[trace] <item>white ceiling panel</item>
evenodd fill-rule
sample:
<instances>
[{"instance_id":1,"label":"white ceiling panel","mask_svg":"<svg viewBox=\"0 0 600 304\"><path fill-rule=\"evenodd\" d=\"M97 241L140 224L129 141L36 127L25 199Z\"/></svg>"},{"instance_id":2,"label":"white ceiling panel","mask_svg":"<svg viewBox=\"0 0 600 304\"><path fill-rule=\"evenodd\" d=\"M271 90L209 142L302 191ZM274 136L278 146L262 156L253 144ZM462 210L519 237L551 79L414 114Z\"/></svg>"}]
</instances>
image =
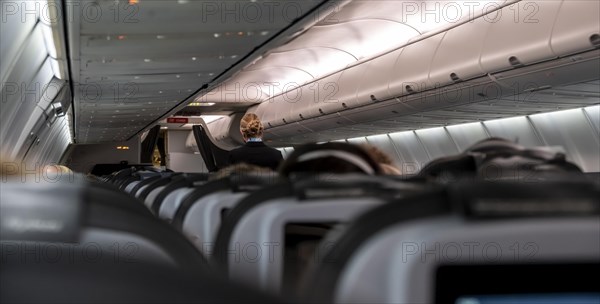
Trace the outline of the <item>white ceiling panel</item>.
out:
<instances>
[{"instance_id":1,"label":"white ceiling panel","mask_svg":"<svg viewBox=\"0 0 600 304\"><path fill-rule=\"evenodd\" d=\"M167 114L175 111L201 88L208 86L213 87L226 75L240 69L263 54L267 50L281 45L300 29L317 22L315 16L327 1L319 0L272 1L254 0L249 1L153 0L96 0L75 2L69 6L68 23L71 74L74 84L75 139L77 143L90 143L126 139L140 132ZM274 78L281 76L284 72L274 73Z\"/></svg>"}]
</instances>

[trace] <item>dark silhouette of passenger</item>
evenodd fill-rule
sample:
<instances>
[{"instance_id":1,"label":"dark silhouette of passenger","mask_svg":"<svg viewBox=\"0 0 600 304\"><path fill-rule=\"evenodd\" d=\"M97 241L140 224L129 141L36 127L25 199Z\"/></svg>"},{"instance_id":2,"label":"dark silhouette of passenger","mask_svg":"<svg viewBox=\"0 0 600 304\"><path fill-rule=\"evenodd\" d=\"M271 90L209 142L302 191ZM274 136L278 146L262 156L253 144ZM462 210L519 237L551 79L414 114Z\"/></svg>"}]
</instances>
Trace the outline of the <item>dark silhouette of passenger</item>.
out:
<instances>
[{"instance_id":1,"label":"dark silhouette of passenger","mask_svg":"<svg viewBox=\"0 0 600 304\"><path fill-rule=\"evenodd\" d=\"M274 176L277 174L272 169L265 167L258 166L241 162L239 163L222 168L209 178L209 180L216 180L228 177L234 175L240 175L263 176Z\"/></svg>"},{"instance_id":2,"label":"dark silhouette of passenger","mask_svg":"<svg viewBox=\"0 0 600 304\"><path fill-rule=\"evenodd\" d=\"M246 163L258 166L270 168L275 171L283 159L281 152L264 144L262 140L264 129L262 123L256 114L252 113L246 113L243 117L240 123L240 131L245 141L245 145L239 148L231 150L229 153L229 165L245 162Z\"/></svg>"},{"instance_id":3,"label":"dark silhouette of passenger","mask_svg":"<svg viewBox=\"0 0 600 304\"><path fill-rule=\"evenodd\" d=\"M360 173L370 175L377 175L382 173L381 167L366 150L358 146L345 143L331 142L322 144L307 144L295 149L281 166L279 172L281 176L289 176L292 174L308 174L331 173L337 173L341 174L348 173Z\"/></svg>"}]
</instances>

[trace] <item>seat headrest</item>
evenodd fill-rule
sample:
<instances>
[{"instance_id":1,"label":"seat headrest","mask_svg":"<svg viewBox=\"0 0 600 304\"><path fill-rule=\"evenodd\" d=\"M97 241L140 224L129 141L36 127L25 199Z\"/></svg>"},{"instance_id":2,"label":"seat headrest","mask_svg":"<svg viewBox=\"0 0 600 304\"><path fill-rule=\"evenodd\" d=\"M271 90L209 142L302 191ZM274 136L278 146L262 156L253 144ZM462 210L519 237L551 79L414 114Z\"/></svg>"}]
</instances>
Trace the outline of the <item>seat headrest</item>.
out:
<instances>
[{"instance_id":1,"label":"seat headrest","mask_svg":"<svg viewBox=\"0 0 600 304\"><path fill-rule=\"evenodd\" d=\"M370 175L376 175L381 173L381 169L368 152L361 147L345 143L330 143L319 144L309 144L296 148L292 154L281 164L279 172L281 176L289 176L300 172L305 173L322 173L326 172L331 173L360 173Z\"/></svg>"},{"instance_id":2,"label":"seat headrest","mask_svg":"<svg viewBox=\"0 0 600 304\"><path fill-rule=\"evenodd\" d=\"M80 203L83 195L83 188L78 185L62 184L58 188L55 184L45 183L4 183L0 195L0 222L1 227L0 240L14 240L71 243L78 242L80 229L83 219L85 205Z\"/></svg>"}]
</instances>

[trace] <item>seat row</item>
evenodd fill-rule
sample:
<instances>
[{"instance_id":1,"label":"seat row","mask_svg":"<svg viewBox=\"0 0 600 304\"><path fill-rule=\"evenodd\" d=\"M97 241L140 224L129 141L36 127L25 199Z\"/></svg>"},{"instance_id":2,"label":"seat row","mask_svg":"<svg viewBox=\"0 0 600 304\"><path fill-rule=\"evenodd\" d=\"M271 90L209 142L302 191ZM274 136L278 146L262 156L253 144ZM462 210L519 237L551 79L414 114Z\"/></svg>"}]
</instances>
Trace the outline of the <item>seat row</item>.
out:
<instances>
[{"instance_id":1,"label":"seat row","mask_svg":"<svg viewBox=\"0 0 600 304\"><path fill-rule=\"evenodd\" d=\"M447 184L416 179L406 179L350 174L323 174L294 179L283 179L275 175L257 176L234 175L223 179L211 180L204 174L134 172L125 177L115 177L109 181L137 198L157 217L179 230L209 262L212 268L228 279L274 295L303 301L351 303L379 302L386 303L426 303L446 299L452 303L468 294L454 293L456 281L446 278L447 273L457 277L475 267L503 266L480 276L493 285L506 285L505 293L518 292L519 286L500 281L523 272L528 267L537 267L534 273L554 272L569 264L562 278L540 276L540 288L531 287L531 292L541 294L554 290L600 297L597 289L582 278L589 270L598 270L600 254L599 184L577 174L561 173L551 179L534 182L465 180Z\"/></svg>"}]
</instances>

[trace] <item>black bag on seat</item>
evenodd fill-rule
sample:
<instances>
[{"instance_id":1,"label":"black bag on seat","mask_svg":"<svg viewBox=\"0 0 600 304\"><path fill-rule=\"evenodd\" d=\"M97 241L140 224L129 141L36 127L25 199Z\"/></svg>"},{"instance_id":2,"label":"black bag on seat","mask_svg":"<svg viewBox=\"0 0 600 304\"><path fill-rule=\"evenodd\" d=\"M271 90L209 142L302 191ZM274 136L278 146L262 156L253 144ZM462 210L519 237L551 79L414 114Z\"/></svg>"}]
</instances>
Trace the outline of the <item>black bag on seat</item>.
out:
<instances>
[{"instance_id":1,"label":"black bag on seat","mask_svg":"<svg viewBox=\"0 0 600 304\"><path fill-rule=\"evenodd\" d=\"M475 144L460 154L454 156L444 157L434 160L425 166L419 173L419 177L440 182L449 182L467 178L475 178L489 181L500 180L508 180L528 182L560 178L560 175L567 173L577 175L582 175L581 169L576 165L568 161L564 153L552 151L544 147L527 148L502 138L488 138Z\"/></svg>"}]
</instances>

